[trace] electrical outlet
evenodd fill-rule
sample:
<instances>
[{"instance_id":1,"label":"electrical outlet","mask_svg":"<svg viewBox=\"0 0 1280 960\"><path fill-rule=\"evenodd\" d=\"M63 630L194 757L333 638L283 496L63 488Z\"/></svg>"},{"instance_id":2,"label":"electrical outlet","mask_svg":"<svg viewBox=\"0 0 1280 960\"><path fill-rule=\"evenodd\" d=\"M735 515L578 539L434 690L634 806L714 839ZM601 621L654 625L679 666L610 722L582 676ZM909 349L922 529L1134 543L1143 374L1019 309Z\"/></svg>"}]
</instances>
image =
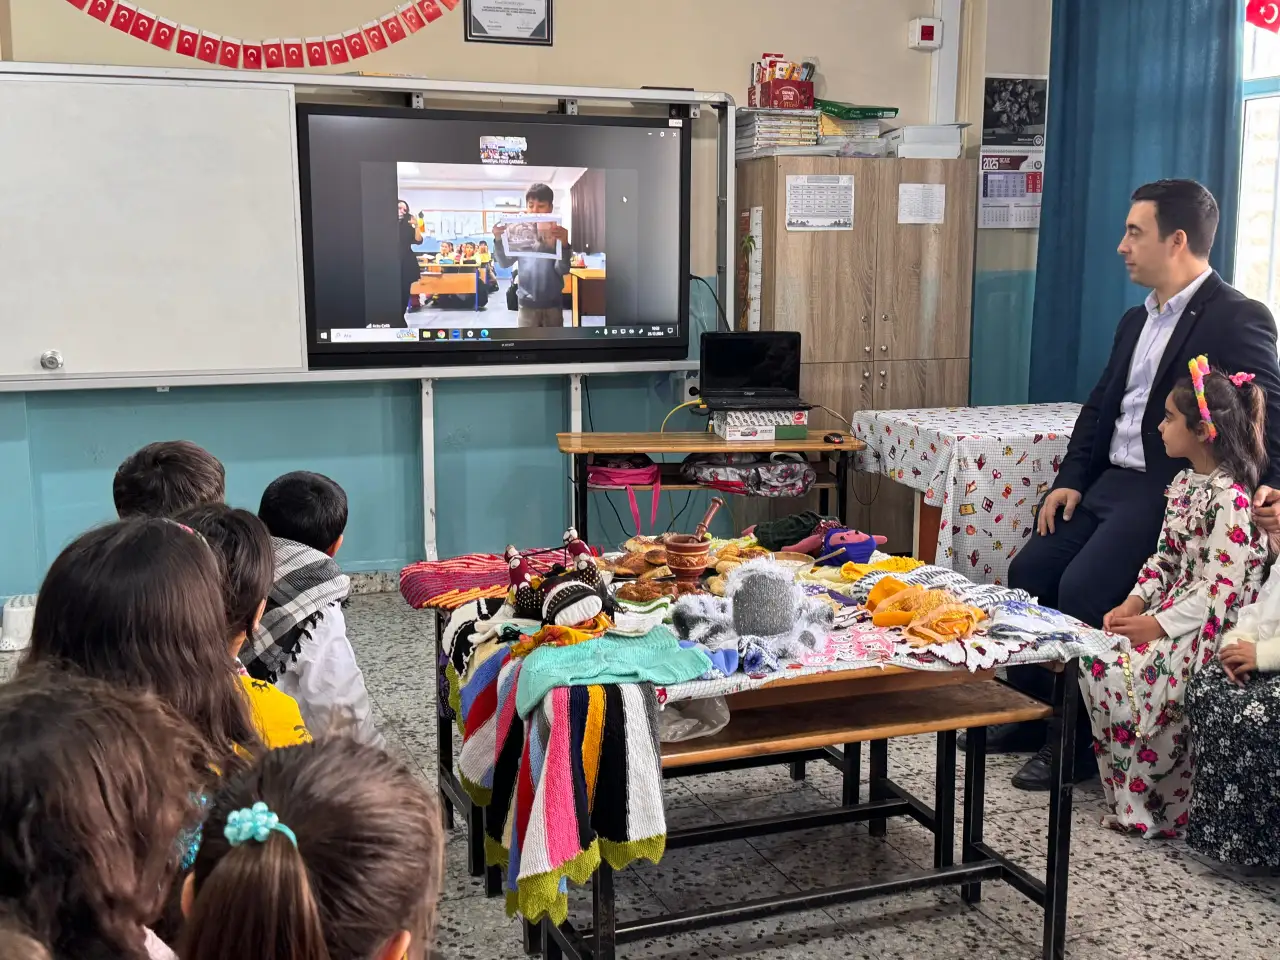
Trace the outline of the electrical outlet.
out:
<instances>
[{"instance_id":1,"label":"electrical outlet","mask_svg":"<svg viewBox=\"0 0 1280 960\"><path fill-rule=\"evenodd\" d=\"M693 373L686 373L683 379L682 388L681 402L687 402L700 398L700 380L698 375Z\"/></svg>"}]
</instances>

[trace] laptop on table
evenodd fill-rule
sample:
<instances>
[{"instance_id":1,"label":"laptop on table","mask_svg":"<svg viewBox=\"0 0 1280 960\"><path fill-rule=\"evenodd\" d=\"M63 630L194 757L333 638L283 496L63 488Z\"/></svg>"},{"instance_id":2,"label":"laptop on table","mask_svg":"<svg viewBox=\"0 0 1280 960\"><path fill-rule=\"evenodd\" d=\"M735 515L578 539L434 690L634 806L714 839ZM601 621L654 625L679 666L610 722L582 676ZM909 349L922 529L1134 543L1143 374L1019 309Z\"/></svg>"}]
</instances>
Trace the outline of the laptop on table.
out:
<instances>
[{"instance_id":1,"label":"laptop on table","mask_svg":"<svg viewBox=\"0 0 1280 960\"><path fill-rule=\"evenodd\" d=\"M700 388L703 404L711 411L753 410L809 410L814 406L803 401L799 395L800 376L801 335L797 332L754 332L742 333L706 332L701 335Z\"/></svg>"}]
</instances>

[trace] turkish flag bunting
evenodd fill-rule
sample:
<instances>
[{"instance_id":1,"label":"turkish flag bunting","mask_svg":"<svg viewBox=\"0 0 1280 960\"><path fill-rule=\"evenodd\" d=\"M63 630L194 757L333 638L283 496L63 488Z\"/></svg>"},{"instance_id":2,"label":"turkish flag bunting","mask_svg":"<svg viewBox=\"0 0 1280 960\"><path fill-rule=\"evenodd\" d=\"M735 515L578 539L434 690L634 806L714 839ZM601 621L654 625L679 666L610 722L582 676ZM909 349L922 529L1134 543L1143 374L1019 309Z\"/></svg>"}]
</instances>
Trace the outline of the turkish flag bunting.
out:
<instances>
[{"instance_id":1,"label":"turkish flag bunting","mask_svg":"<svg viewBox=\"0 0 1280 960\"><path fill-rule=\"evenodd\" d=\"M287 38L283 41L284 59L286 68L302 68L304 64L304 45L302 40L297 38Z\"/></svg>"},{"instance_id":2,"label":"turkish flag bunting","mask_svg":"<svg viewBox=\"0 0 1280 960\"><path fill-rule=\"evenodd\" d=\"M324 38L325 47L327 48L329 63L334 64L346 63L350 59L345 44L341 35L329 35Z\"/></svg>"},{"instance_id":3,"label":"turkish flag bunting","mask_svg":"<svg viewBox=\"0 0 1280 960\"><path fill-rule=\"evenodd\" d=\"M138 9L129 35L144 41L150 41L156 24L156 19L155 15L146 10Z\"/></svg>"},{"instance_id":4,"label":"turkish flag bunting","mask_svg":"<svg viewBox=\"0 0 1280 960\"><path fill-rule=\"evenodd\" d=\"M458 0L439 0L451 11L456 8Z\"/></svg>"},{"instance_id":5,"label":"turkish flag bunting","mask_svg":"<svg viewBox=\"0 0 1280 960\"><path fill-rule=\"evenodd\" d=\"M277 37L263 41L262 48L264 66L271 69L277 69L284 67L284 54L282 42Z\"/></svg>"},{"instance_id":6,"label":"turkish flag bunting","mask_svg":"<svg viewBox=\"0 0 1280 960\"><path fill-rule=\"evenodd\" d=\"M305 39L305 44L307 60L307 64L313 67L326 65L328 61L326 54L326 43L324 38L319 37Z\"/></svg>"},{"instance_id":7,"label":"turkish flag bunting","mask_svg":"<svg viewBox=\"0 0 1280 960\"><path fill-rule=\"evenodd\" d=\"M363 34L360 30L352 30L343 34L343 40L352 59L356 59L368 55L369 49Z\"/></svg>"},{"instance_id":8,"label":"turkish flag bunting","mask_svg":"<svg viewBox=\"0 0 1280 960\"><path fill-rule=\"evenodd\" d=\"M73 6L82 11L84 11L88 3L88 0L68 0Z\"/></svg>"},{"instance_id":9,"label":"turkish flag bunting","mask_svg":"<svg viewBox=\"0 0 1280 960\"><path fill-rule=\"evenodd\" d=\"M444 15L440 7L436 0L419 0L417 5L426 23L430 23Z\"/></svg>"},{"instance_id":10,"label":"turkish flag bunting","mask_svg":"<svg viewBox=\"0 0 1280 960\"><path fill-rule=\"evenodd\" d=\"M241 42L234 38L223 38L220 43L218 61L221 66L235 69L239 66L241 51Z\"/></svg>"},{"instance_id":11,"label":"turkish flag bunting","mask_svg":"<svg viewBox=\"0 0 1280 960\"><path fill-rule=\"evenodd\" d=\"M199 41L196 57L202 61L212 64L217 63L222 39L220 35L202 32Z\"/></svg>"},{"instance_id":12,"label":"turkish flag bunting","mask_svg":"<svg viewBox=\"0 0 1280 960\"><path fill-rule=\"evenodd\" d=\"M406 37L404 26L398 15L393 13L384 19L381 24L388 40L392 44L399 42Z\"/></svg>"},{"instance_id":13,"label":"turkish flag bunting","mask_svg":"<svg viewBox=\"0 0 1280 960\"><path fill-rule=\"evenodd\" d=\"M388 44L386 36L381 25L376 21L372 21L363 26L363 31L366 37L368 49L372 52L376 52L385 49Z\"/></svg>"},{"instance_id":14,"label":"turkish flag bunting","mask_svg":"<svg viewBox=\"0 0 1280 960\"><path fill-rule=\"evenodd\" d=\"M118 3L115 8L110 21L111 26L120 31L127 33L131 30L136 14L136 8L130 4L124 3Z\"/></svg>"},{"instance_id":15,"label":"turkish flag bunting","mask_svg":"<svg viewBox=\"0 0 1280 960\"><path fill-rule=\"evenodd\" d=\"M177 41L177 53L194 58L199 46L199 31L195 28L183 25L178 28Z\"/></svg>"},{"instance_id":16,"label":"turkish flag bunting","mask_svg":"<svg viewBox=\"0 0 1280 960\"><path fill-rule=\"evenodd\" d=\"M418 10L412 6L406 6L397 11L404 22L410 33L415 33L424 28L425 24Z\"/></svg>"},{"instance_id":17,"label":"turkish flag bunting","mask_svg":"<svg viewBox=\"0 0 1280 960\"><path fill-rule=\"evenodd\" d=\"M157 18L150 42L154 45L167 50L171 49L177 33L177 23L161 18Z\"/></svg>"},{"instance_id":18,"label":"turkish flag bunting","mask_svg":"<svg viewBox=\"0 0 1280 960\"><path fill-rule=\"evenodd\" d=\"M242 47L242 67L246 69L261 70L263 63L263 49L260 44L252 43L245 43Z\"/></svg>"},{"instance_id":19,"label":"turkish flag bunting","mask_svg":"<svg viewBox=\"0 0 1280 960\"><path fill-rule=\"evenodd\" d=\"M113 4L112 0L90 0L87 11L90 15L103 22L108 22Z\"/></svg>"},{"instance_id":20,"label":"turkish flag bunting","mask_svg":"<svg viewBox=\"0 0 1280 960\"><path fill-rule=\"evenodd\" d=\"M1246 21L1255 26L1274 33L1280 33L1280 4L1272 0L1249 0L1246 9Z\"/></svg>"}]
</instances>

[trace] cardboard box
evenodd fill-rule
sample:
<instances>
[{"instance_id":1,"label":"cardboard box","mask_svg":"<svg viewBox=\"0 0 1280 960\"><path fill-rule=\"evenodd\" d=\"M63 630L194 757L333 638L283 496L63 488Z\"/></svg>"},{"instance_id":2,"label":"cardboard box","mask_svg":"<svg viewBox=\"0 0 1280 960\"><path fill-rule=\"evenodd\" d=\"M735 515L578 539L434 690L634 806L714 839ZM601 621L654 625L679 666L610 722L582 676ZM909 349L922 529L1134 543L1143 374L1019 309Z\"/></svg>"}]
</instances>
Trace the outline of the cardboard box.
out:
<instances>
[{"instance_id":1,"label":"cardboard box","mask_svg":"<svg viewBox=\"0 0 1280 960\"><path fill-rule=\"evenodd\" d=\"M750 87L748 91L748 106L778 109L812 109L814 100L814 85L812 81L773 79Z\"/></svg>"},{"instance_id":2,"label":"cardboard box","mask_svg":"<svg viewBox=\"0 0 1280 960\"><path fill-rule=\"evenodd\" d=\"M719 410L712 413L712 429L730 426L786 426L807 427L810 413L806 410Z\"/></svg>"},{"instance_id":3,"label":"cardboard box","mask_svg":"<svg viewBox=\"0 0 1280 960\"><path fill-rule=\"evenodd\" d=\"M713 427L715 433L723 439L734 442L747 441L773 442L787 440L802 440L808 437L808 429L804 426L761 424L733 424L722 422Z\"/></svg>"}]
</instances>

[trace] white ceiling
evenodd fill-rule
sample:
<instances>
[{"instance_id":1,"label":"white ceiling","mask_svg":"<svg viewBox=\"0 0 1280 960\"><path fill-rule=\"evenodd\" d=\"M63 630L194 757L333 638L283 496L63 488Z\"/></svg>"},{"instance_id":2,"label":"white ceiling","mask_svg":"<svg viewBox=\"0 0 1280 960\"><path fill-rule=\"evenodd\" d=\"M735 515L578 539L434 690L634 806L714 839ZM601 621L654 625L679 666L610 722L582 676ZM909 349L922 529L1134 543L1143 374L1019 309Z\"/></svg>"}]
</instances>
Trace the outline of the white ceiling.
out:
<instances>
[{"instance_id":1,"label":"white ceiling","mask_svg":"<svg viewBox=\"0 0 1280 960\"><path fill-rule=\"evenodd\" d=\"M567 189L580 178L587 168L577 167L482 165L478 164L405 163L397 163L399 186L409 188L522 190L537 182L545 183L557 189Z\"/></svg>"}]
</instances>

